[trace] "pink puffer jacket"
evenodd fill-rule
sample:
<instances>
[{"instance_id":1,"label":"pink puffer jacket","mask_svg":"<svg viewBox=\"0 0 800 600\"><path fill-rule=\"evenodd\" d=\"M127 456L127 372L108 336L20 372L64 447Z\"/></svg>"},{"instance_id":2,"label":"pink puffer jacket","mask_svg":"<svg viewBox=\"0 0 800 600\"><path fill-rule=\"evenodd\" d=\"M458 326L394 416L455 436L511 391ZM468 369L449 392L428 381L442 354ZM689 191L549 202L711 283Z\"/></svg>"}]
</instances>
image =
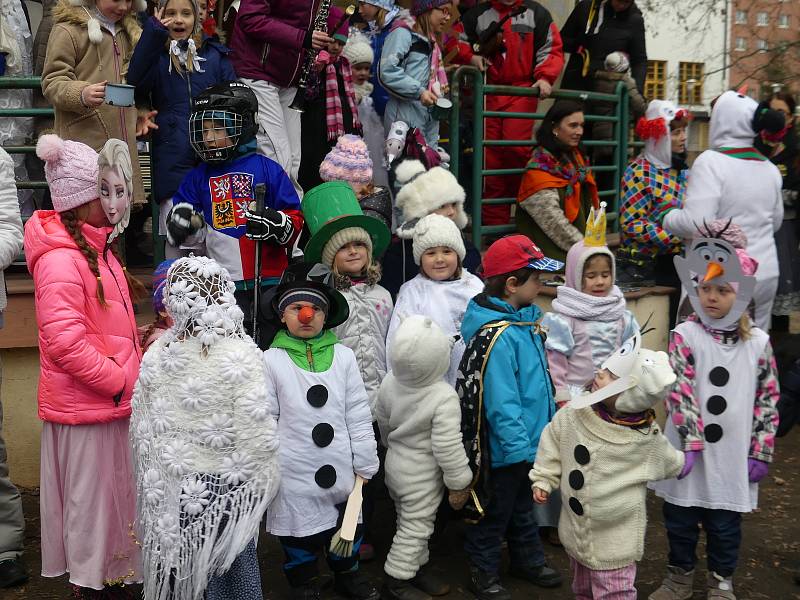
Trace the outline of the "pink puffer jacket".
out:
<instances>
[{"instance_id":1,"label":"pink puffer jacket","mask_svg":"<svg viewBox=\"0 0 800 600\"><path fill-rule=\"evenodd\" d=\"M39 417L46 421L71 425L101 423L129 417L131 413L130 401L139 370L141 353L130 296L122 267L110 251L104 254L105 242L110 228L97 228L84 224L81 230L88 243L98 251L98 264L107 306L102 306L96 297L97 281L86 260L61 222L59 214L53 211L36 211L25 225L24 246L28 267L34 278L41 367L38 394Z\"/></svg>"}]
</instances>

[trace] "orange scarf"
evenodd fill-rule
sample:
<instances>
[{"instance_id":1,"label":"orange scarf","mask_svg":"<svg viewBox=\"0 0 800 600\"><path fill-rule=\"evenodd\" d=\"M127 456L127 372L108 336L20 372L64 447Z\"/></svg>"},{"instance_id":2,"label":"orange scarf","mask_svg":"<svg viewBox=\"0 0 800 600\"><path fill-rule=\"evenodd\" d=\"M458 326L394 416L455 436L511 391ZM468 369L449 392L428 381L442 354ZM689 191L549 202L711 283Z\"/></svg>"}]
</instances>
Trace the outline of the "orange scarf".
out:
<instances>
[{"instance_id":1,"label":"orange scarf","mask_svg":"<svg viewBox=\"0 0 800 600\"><path fill-rule=\"evenodd\" d=\"M577 151L573 154L575 163L561 163L547 150L539 145L534 151L523 177L517 199L520 203L543 189L566 188L564 204L564 212L570 223L574 222L579 213L581 205L581 195L584 185L588 189L592 203L595 208L599 208L599 200L596 183L592 173L581 153Z\"/></svg>"}]
</instances>

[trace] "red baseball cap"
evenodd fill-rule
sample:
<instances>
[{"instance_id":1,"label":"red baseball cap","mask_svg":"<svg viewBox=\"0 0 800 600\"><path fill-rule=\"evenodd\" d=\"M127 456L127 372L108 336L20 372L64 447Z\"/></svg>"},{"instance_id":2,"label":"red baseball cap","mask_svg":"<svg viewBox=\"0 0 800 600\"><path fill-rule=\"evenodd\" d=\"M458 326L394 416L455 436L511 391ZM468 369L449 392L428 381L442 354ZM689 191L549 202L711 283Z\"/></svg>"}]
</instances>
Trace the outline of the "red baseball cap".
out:
<instances>
[{"instance_id":1,"label":"red baseball cap","mask_svg":"<svg viewBox=\"0 0 800 600\"><path fill-rule=\"evenodd\" d=\"M482 264L482 274L484 279L498 275L509 273L519 269L526 268L542 271L554 272L563 268L565 263L546 257L543 253L526 235L516 234L502 238L491 245L484 256Z\"/></svg>"}]
</instances>

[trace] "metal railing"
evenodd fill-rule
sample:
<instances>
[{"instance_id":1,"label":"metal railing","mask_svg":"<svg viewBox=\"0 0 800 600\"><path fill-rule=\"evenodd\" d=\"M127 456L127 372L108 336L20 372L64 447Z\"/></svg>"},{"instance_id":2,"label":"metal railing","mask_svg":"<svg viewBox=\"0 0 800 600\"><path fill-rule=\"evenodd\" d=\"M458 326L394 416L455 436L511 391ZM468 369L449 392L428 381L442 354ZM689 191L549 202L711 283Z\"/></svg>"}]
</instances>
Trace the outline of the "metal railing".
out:
<instances>
[{"instance_id":1,"label":"metal railing","mask_svg":"<svg viewBox=\"0 0 800 600\"><path fill-rule=\"evenodd\" d=\"M54 110L51 106L43 108L6 108L0 109L0 118L54 117ZM41 88L41 77L0 77L0 90L21 89L37 90ZM158 223L159 215L157 203L152 203L153 229L153 244L154 260L157 265L163 258L163 239L158 234ZM146 195L150 195L152 182L150 156L149 152L139 152L139 160L143 183ZM3 149L10 154L29 154L35 156L36 145L4 145ZM16 180L15 182L18 189L48 189L46 180L30 180L26 181Z\"/></svg>"},{"instance_id":2,"label":"metal railing","mask_svg":"<svg viewBox=\"0 0 800 600\"><path fill-rule=\"evenodd\" d=\"M532 88L500 85L490 85L485 82L483 73L471 66L462 66L457 69L452 78L451 89L453 107L450 117L450 138L451 170L460 181L462 162L462 138L460 126L463 118L466 90L471 92L473 117L471 137L472 189L471 213L473 242L480 248L483 236L511 232L516 230L515 224L486 226L482 222L482 207L492 205L514 205L517 198L483 198L485 178L489 176L518 176L526 171L526 167L495 169L484 169L484 149L488 147L513 146L526 146L532 149L535 144L534 140L484 140L485 122L486 118L542 119L545 113L490 111L485 109L486 96L537 96L538 91ZM594 173L613 173L613 186L609 189L600 189L599 197L607 202L607 219L613 231L618 229L618 207L620 195L620 179L629 159L630 135L629 98L625 85L619 83L615 94L609 94L557 89L550 96L555 99L571 99L586 102L601 102L613 104L613 113L607 116L585 113L586 122L611 122L614 127L613 139L609 140L588 140L582 143L585 148L602 147L613 147L612 165L591 166Z\"/></svg>"}]
</instances>

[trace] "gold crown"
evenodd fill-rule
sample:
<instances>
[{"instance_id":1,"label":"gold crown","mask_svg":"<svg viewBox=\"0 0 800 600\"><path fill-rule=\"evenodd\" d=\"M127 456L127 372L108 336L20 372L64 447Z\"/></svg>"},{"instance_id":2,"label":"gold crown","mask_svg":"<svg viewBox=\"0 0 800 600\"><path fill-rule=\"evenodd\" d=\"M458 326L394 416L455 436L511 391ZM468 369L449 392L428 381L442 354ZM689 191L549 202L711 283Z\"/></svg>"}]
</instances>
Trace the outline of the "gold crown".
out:
<instances>
[{"instance_id":1,"label":"gold crown","mask_svg":"<svg viewBox=\"0 0 800 600\"><path fill-rule=\"evenodd\" d=\"M605 210L606 206L606 202L601 202L599 209L595 212L594 206L591 208L586 224L584 239L584 246L589 247L601 247L606 246L606 233L607 223Z\"/></svg>"}]
</instances>

